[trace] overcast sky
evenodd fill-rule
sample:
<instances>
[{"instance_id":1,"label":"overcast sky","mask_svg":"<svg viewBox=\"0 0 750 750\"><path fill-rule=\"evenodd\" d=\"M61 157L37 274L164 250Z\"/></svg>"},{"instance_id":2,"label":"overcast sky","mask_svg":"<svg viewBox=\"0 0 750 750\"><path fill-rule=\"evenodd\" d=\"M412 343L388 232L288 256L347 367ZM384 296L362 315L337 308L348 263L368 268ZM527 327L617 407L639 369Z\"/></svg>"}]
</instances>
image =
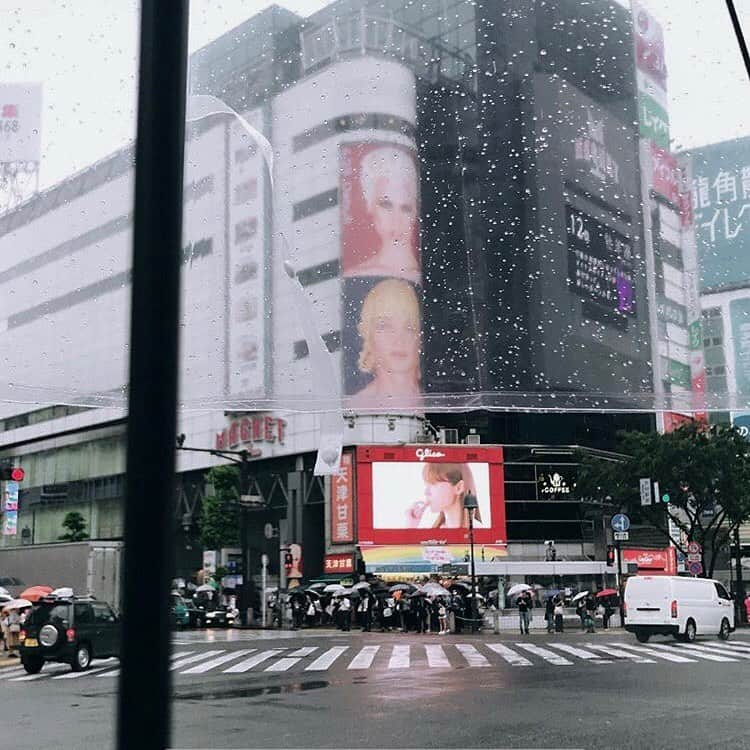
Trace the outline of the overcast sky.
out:
<instances>
[{"instance_id":1,"label":"overcast sky","mask_svg":"<svg viewBox=\"0 0 750 750\"><path fill-rule=\"evenodd\" d=\"M2 82L42 81L44 88L41 181L43 188L109 154L134 138L138 4L124 0L28 0L22 3L0 0L3 22L0 32L0 46L5 52ZM749 134L748 109L750 89L723 0L646 0L645 4L665 27L671 130L674 148L694 146ZM190 50L197 49L270 4L265 0L192 0ZM325 5L329 0L279 0L279 4L305 16ZM750 0L736 0L748 37L750 33Z\"/></svg>"}]
</instances>

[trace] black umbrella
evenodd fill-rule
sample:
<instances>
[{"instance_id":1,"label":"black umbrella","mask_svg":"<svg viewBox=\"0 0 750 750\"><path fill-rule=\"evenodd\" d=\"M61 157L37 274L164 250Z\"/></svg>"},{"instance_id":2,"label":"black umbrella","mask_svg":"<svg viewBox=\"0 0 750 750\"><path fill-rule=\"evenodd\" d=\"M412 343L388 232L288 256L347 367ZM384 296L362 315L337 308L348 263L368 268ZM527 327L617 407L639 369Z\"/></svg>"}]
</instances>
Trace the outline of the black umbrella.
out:
<instances>
[{"instance_id":1,"label":"black umbrella","mask_svg":"<svg viewBox=\"0 0 750 750\"><path fill-rule=\"evenodd\" d=\"M463 581L453 581L449 586L449 591L455 588L459 588L463 589L467 591L471 591L471 585Z\"/></svg>"},{"instance_id":2,"label":"black umbrella","mask_svg":"<svg viewBox=\"0 0 750 750\"><path fill-rule=\"evenodd\" d=\"M300 597L304 598L307 592L299 587L293 589L288 592L289 597Z\"/></svg>"}]
</instances>

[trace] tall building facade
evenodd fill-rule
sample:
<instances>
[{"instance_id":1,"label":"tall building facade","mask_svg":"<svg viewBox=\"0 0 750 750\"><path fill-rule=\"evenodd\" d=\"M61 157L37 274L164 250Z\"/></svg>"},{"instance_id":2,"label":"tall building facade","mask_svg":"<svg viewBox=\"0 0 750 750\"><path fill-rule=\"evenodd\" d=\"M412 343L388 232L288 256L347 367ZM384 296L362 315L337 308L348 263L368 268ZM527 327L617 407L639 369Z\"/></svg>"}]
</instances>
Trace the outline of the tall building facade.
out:
<instances>
[{"instance_id":1,"label":"tall building facade","mask_svg":"<svg viewBox=\"0 0 750 750\"><path fill-rule=\"evenodd\" d=\"M378 477L397 476L393 468L372 469L368 445L429 445L438 426L446 440L505 446L504 475L499 477L497 452L464 454L490 495L484 514L499 524L486 538L499 556L537 555L548 538L583 558L596 554L592 523L575 497L572 452L558 444L613 447L616 428L652 428L654 305L645 242L632 16L619 3L519 0L509 9L498 3L339 0L306 19L273 6L194 54L190 63L190 94L218 97L245 120L210 115L190 127L186 156L180 427L188 447L249 450L254 460L250 493L263 501L247 520L245 569L254 572L261 552L277 551L279 538L303 544L307 574L318 575L336 555L358 559L358 491L374 500ZM16 535L4 535L0 545L53 541L67 508L82 508L96 537L118 538L122 529L128 295L130 274L132 151L127 149L72 177L0 219L2 341L8 351L34 340L39 361L8 363L25 402L55 404L40 409L4 404L0 458L27 466ZM320 432L308 345L298 320L305 314L289 282L285 263L292 263L333 361L345 416L346 479L313 477L312 468ZM206 468L222 459L180 452L175 525L183 546L182 574L199 564L195 525ZM383 554L395 566L422 553L417 537L394 535ZM265 523L279 528L277 537L264 538Z\"/></svg>"}]
</instances>

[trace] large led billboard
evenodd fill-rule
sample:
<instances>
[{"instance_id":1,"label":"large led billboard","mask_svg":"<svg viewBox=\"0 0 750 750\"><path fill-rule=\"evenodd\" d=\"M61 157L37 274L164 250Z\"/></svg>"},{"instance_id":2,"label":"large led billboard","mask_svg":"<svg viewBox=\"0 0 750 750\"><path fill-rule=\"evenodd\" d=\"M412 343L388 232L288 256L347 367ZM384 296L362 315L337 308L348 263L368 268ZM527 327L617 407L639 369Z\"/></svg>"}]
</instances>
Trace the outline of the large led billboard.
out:
<instances>
[{"instance_id":1,"label":"large led billboard","mask_svg":"<svg viewBox=\"0 0 750 750\"><path fill-rule=\"evenodd\" d=\"M435 445L393 446L366 446L357 448L357 487L358 533L360 546L417 544L434 546L466 544L469 538L469 511L464 508L464 498L470 493L477 498L477 506L471 517L476 544L504 545L507 539L503 477L503 449Z\"/></svg>"}]
</instances>

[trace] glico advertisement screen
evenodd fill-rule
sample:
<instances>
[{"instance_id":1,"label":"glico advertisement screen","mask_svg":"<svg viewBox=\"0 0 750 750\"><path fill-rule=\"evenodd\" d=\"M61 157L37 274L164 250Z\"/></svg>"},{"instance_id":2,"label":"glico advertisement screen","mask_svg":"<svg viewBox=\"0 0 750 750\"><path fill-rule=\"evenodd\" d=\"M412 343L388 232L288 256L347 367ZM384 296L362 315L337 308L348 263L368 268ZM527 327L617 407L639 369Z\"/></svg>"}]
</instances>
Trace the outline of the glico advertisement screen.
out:
<instances>
[{"instance_id":1,"label":"glico advertisement screen","mask_svg":"<svg viewBox=\"0 0 750 750\"><path fill-rule=\"evenodd\" d=\"M358 535L360 545L423 544L465 544L469 538L469 522L473 524L475 544L505 544L507 539L503 476L503 454L501 448L491 447L431 445L406 446L360 446L357 450ZM477 506L472 513L464 507L464 500L468 493L476 497Z\"/></svg>"}]
</instances>

